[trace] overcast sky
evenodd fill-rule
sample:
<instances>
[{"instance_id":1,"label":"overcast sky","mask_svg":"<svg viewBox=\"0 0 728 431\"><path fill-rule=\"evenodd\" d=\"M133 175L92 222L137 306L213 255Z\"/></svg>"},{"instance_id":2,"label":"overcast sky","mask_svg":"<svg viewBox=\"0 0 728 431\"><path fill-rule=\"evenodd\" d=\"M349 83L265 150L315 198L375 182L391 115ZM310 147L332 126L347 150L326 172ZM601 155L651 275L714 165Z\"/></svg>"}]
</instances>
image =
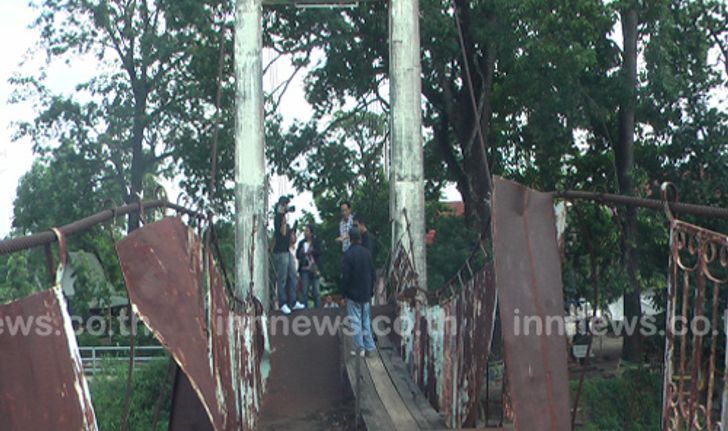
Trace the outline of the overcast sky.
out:
<instances>
[{"instance_id":1,"label":"overcast sky","mask_svg":"<svg viewBox=\"0 0 728 431\"><path fill-rule=\"evenodd\" d=\"M26 140L14 142L11 141L12 132L10 124L14 121L32 118L32 107L28 106L9 105L7 101L11 93L11 89L8 80L17 69L25 54L37 39L33 31L27 28L33 18L32 10L27 6L28 0L0 0L0 38L3 42L0 46L0 238L8 233L12 215L12 202L14 198L18 180L22 174L30 168L33 158L30 142Z\"/></svg>"},{"instance_id":2,"label":"overcast sky","mask_svg":"<svg viewBox=\"0 0 728 431\"><path fill-rule=\"evenodd\" d=\"M37 32L29 27L35 17L35 11L28 6L28 0L0 0L0 37L3 42L0 46L0 239L9 232L12 220L13 203L19 179L31 166L34 157L30 141L26 139L12 142L13 131L12 126L13 121L28 121L34 119L34 110L30 103L17 105L7 103L13 89L8 81L14 73L32 73L44 62L44 54L30 54L38 39ZM77 84L89 78L96 69L91 59L87 60L80 59L71 65L60 63L51 65L48 75L47 85L52 91L70 94ZM302 81L300 77L288 89L281 111L287 123L297 118L306 121L310 113L304 98ZM273 89L289 72L289 67L282 62L272 68L264 79L264 87ZM273 178L270 191L275 195L294 192L291 185L285 178ZM312 209L312 200L309 193L294 199L294 203L300 208ZM167 186L170 197L178 195L179 189L172 180Z\"/></svg>"}]
</instances>

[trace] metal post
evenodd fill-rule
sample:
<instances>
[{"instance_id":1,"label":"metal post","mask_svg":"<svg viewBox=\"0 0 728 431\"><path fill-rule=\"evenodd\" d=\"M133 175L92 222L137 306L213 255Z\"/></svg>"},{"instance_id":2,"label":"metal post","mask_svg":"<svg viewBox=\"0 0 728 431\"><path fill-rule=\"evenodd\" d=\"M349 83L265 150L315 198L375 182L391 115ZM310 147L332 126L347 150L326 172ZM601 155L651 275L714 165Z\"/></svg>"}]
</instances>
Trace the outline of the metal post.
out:
<instances>
[{"instance_id":1,"label":"metal post","mask_svg":"<svg viewBox=\"0 0 728 431\"><path fill-rule=\"evenodd\" d=\"M412 242L402 241L405 247L412 247L415 267L419 275L420 286L426 289L425 235L424 178L422 137L421 98L420 36L419 27L419 0L391 0L389 11L390 45L390 100L391 106L390 129L391 133L390 208L390 217L393 221L393 245L407 231L403 208L407 210L411 224Z\"/></svg>"},{"instance_id":2,"label":"metal post","mask_svg":"<svg viewBox=\"0 0 728 431\"><path fill-rule=\"evenodd\" d=\"M265 167L264 118L262 75L262 0L236 0L235 13L235 76L236 80L235 151L236 261L236 292L243 297L253 281L255 294L267 311L269 303L267 276L267 239L265 226L267 202ZM252 270L249 264L251 256L254 252ZM255 238L250 234L256 231Z\"/></svg>"}]
</instances>

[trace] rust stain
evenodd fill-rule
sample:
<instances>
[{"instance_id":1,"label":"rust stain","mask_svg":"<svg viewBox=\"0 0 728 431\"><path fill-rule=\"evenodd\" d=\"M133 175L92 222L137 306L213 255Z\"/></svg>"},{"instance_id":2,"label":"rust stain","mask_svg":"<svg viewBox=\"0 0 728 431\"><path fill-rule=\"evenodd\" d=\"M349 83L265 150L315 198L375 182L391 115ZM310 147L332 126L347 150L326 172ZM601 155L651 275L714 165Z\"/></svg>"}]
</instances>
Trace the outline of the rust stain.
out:
<instances>
[{"instance_id":1,"label":"rust stain","mask_svg":"<svg viewBox=\"0 0 728 431\"><path fill-rule=\"evenodd\" d=\"M410 370L414 381L421 387L432 405L444 415L447 424L454 428L476 425L478 415L478 395L483 382L492 336L495 316L496 296L492 265L487 264L474 274L470 270L470 263L456 276L426 302L418 295L411 293L422 291L406 250L400 245L396 246L388 281L389 288L398 298L398 314L400 318L415 323L412 332L402 335L400 346L402 355Z\"/></svg>"},{"instance_id":2,"label":"rust stain","mask_svg":"<svg viewBox=\"0 0 728 431\"><path fill-rule=\"evenodd\" d=\"M550 194L532 191L518 184L496 177L493 204L493 235L496 284L499 294L499 309L501 318L505 360L515 428L529 431L535 429L561 431L569 429L569 398L565 334L557 330L547 331L550 322L563 318L563 290L553 202ZM532 317L541 322L541 332L537 327L526 330L525 325Z\"/></svg>"},{"instance_id":3,"label":"rust stain","mask_svg":"<svg viewBox=\"0 0 728 431\"><path fill-rule=\"evenodd\" d=\"M209 251L203 252L201 243L192 230L183 225L179 218L169 218L143 226L117 243L117 250L131 300L140 317L165 347L188 378L204 409L214 430L243 430L254 429L263 388L260 363L265 342L263 329L257 322L261 312L251 292L241 309L234 309ZM205 291L209 299L208 310L204 304ZM185 424L173 422L174 427L184 428Z\"/></svg>"},{"instance_id":4,"label":"rust stain","mask_svg":"<svg viewBox=\"0 0 728 431\"><path fill-rule=\"evenodd\" d=\"M662 431L672 431L686 429L697 429L714 430L722 429L728 418L728 379L726 372L726 336L719 336L719 323L726 304L720 304L720 292L728 283L728 236L671 218L670 223L670 253L667 304L667 331L664 364ZM685 322L710 322L709 326L701 329L711 329L713 335L703 336L698 326L684 323L680 331L676 331L675 322L679 319ZM707 360L701 357L707 353Z\"/></svg>"},{"instance_id":5,"label":"rust stain","mask_svg":"<svg viewBox=\"0 0 728 431\"><path fill-rule=\"evenodd\" d=\"M75 337L60 288L58 287L0 306L0 314L5 324L0 332L0 429L5 430L98 430L86 380L84 376ZM26 322L28 331L11 329L7 322Z\"/></svg>"}]
</instances>

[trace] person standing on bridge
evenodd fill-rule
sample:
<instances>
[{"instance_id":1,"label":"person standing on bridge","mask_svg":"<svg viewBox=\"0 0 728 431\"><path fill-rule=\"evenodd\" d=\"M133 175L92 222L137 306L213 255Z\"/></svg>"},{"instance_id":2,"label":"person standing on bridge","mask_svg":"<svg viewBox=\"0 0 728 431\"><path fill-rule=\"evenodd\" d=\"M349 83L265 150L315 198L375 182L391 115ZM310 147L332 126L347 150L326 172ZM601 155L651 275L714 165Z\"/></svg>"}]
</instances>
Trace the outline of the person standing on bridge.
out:
<instances>
[{"instance_id":1,"label":"person standing on bridge","mask_svg":"<svg viewBox=\"0 0 728 431\"><path fill-rule=\"evenodd\" d=\"M296 299L296 293L295 288L297 279L294 258L289 248L290 246L292 233L288 224L287 213L292 212L296 209L289 206L291 196L281 196L276 206L276 211L274 219L274 235L273 258L277 279L277 293L279 310L284 314L291 314L291 307L298 309L305 308Z\"/></svg>"},{"instance_id":2,"label":"person standing on bridge","mask_svg":"<svg viewBox=\"0 0 728 431\"><path fill-rule=\"evenodd\" d=\"M342 244L342 252L346 253L349 248L351 244L349 236L349 232L353 226L353 219L351 211L351 207L348 201L343 201L340 205L341 213L341 217L339 229L340 235L335 239Z\"/></svg>"},{"instance_id":3,"label":"person standing on bridge","mask_svg":"<svg viewBox=\"0 0 728 431\"><path fill-rule=\"evenodd\" d=\"M302 295L303 299L301 302L306 307L308 303L308 294L310 289L313 296L314 304L314 308L320 308L320 294L319 290L320 280L320 265L321 247L319 239L315 236L313 226L309 223L304 229L304 238L298 244L296 254L299 264L300 277L302 281Z\"/></svg>"},{"instance_id":4,"label":"person standing on bridge","mask_svg":"<svg viewBox=\"0 0 728 431\"><path fill-rule=\"evenodd\" d=\"M373 236L368 230L365 223L363 216L359 213L354 215L353 222L355 227L360 231L361 237L361 245L368 249L372 255L372 258L374 258L373 242Z\"/></svg>"},{"instance_id":5,"label":"person standing on bridge","mask_svg":"<svg viewBox=\"0 0 728 431\"><path fill-rule=\"evenodd\" d=\"M342 290L347 300L347 310L348 320L352 326L354 350L350 353L354 356L358 353L362 355L371 356L375 350L375 346L372 334L370 301L373 295L373 289L375 278L375 270L373 261L370 251L361 244L361 234L358 228L352 228L348 234L351 245L344 254L342 276Z\"/></svg>"}]
</instances>

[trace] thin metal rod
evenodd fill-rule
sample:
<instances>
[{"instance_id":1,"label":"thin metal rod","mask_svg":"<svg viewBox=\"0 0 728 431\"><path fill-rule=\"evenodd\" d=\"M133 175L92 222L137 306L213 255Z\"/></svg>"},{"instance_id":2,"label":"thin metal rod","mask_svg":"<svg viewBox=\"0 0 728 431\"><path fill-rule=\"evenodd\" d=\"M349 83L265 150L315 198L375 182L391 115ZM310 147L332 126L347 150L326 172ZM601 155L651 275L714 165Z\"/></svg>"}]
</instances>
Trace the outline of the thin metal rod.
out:
<instances>
[{"instance_id":1,"label":"thin metal rod","mask_svg":"<svg viewBox=\"0 0 728 431\"><path fill-rule=\"evenodd\" d=\"M97 225L103 223L116 217L138 212L140 207L138 203L134 203L113 209L105 210L88 217L72 222L57 229L66 237L84 232ZM0 241L0 255L3 255L48 244L57 241L56 235L50 230L26 236ZM162 199L154 200L144 201L142 207L146 209L157 208L167 208L175 210L180 213L184 213L197 218L205 218L202 214Z\"/></svg>"},{"instance_id":2,"label":"thin metal rod","mask_svg":"<svg viewBox=\"0 0 728 431\"><path fill-rule=\"evenodd\" d=\"M591 200L602 203L610 203L622 205L628 205L645 208L660 210L664 210L665 204L660 200L640 198L613 194L581 191L557 191L552 193L554 198L571 199L582 199ZM728 219L728 209L724 208L677 202L669 202L669 207L672 212L715 218Z\"/></svg>"},{"instance_id":3,"label":"thin metal rod","mask_svg":"<svg viewBox=\"0 0 728 431\"><path fill-rule=\"evenodd\" d=\"M476 101L473 87L473 83L470 71L466 48L464 40L457 2L453 0L452 5L454 12L454 16L457 29L459 42L463 59L463 65L469 96L473 111L474 121L476 128L483 159L487 190L492 193L492 182L485 141L483 134L482 127L481 116Z\"/></svg>"}]
</instances>

